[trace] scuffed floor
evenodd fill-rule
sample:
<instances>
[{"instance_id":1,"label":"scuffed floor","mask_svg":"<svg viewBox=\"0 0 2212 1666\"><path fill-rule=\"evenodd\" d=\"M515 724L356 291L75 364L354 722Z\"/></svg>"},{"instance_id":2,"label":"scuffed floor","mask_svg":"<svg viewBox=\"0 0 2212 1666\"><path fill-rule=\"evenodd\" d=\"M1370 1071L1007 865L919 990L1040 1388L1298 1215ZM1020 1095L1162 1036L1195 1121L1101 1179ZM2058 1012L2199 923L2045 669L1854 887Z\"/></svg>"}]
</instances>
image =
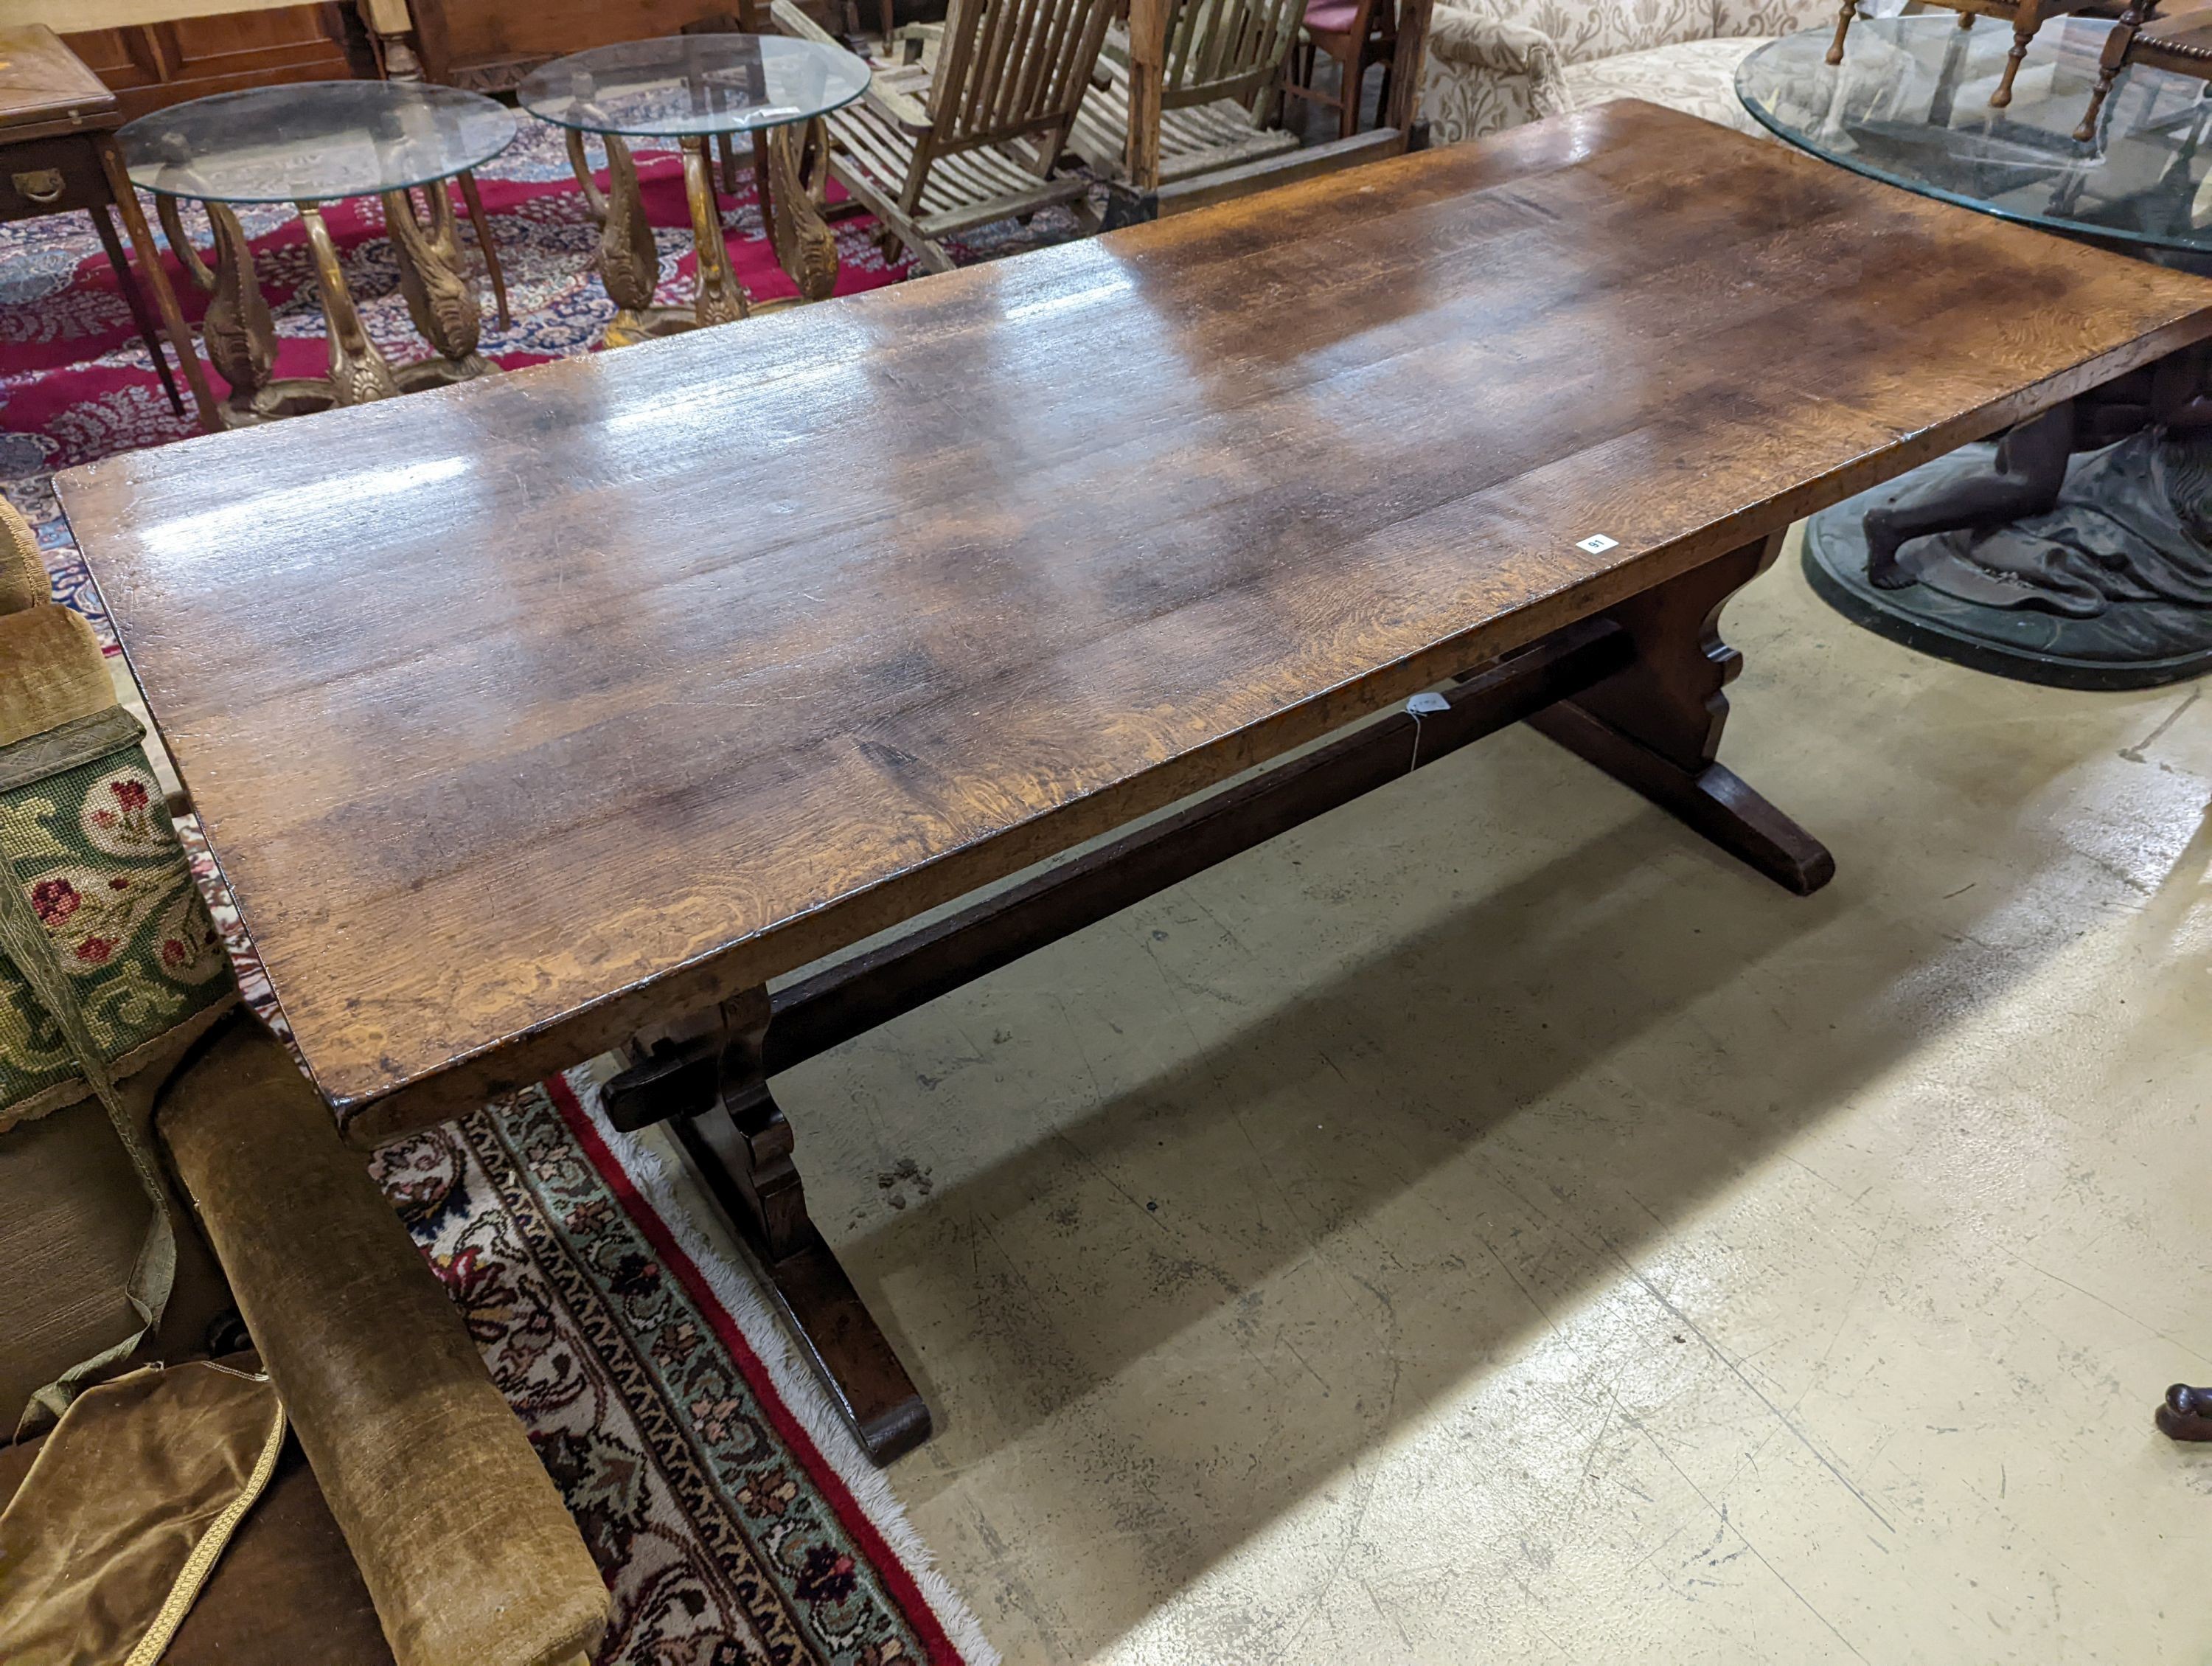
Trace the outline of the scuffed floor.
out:
<instances>
[{"instance_id":1,"label":"scuffed floor","mask_svg":"<svg viewBox=\"0 0 2212 1666\"><path fill-rule=\"evenodd\" d=\"M941 1432L892 1474L921 1532L1010 1662L1238 1663L2194 1661L2212 1651L2212 1449L2172 1446L2149 1420L2169 1381L2212 1382L2212 702L2189 688L2113 696L2039 690L1921 659L1844 623L1807 591L1790 551L1725 621L1747 660L1723 757L1832 844L1839 878L1815 899L1790 897L1527 731L1488 741L779 1079L817 1217L925 1387Z\"/></svg>"}]
</instances>

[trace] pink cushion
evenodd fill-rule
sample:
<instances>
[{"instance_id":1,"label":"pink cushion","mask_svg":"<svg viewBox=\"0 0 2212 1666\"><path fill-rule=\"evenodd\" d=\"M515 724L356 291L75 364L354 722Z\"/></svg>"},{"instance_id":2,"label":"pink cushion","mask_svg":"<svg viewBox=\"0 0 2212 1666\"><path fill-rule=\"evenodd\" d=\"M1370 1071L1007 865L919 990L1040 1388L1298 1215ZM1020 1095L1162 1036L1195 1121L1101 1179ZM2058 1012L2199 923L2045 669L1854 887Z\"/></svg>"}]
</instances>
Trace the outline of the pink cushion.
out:
<instances>
[{"instance_id":1,"label":"pink cushion","mask_svg":"<svg viewBox=\"0 0 2212 1666\"><path fill-rule=\"evenodd\" d=\"M1322 0L1321 3L1308 5L1304 21L1309 29L1340 33L1349 32L1355 24L1358 8L1358 0Z\"/></svg>"}]
</instances>

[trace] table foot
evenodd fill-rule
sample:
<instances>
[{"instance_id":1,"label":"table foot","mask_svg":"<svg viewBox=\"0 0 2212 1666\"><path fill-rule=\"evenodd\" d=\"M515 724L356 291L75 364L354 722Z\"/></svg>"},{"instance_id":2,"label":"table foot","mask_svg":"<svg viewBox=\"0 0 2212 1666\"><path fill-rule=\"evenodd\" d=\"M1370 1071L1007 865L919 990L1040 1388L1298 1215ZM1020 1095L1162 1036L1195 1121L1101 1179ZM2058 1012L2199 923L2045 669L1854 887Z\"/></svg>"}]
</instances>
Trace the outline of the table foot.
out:
<instances>
[{"instance_id":1,"label":"table foot","mask_svg":"<svg viewBox=\"0 0 2212 1666\"><path fill-rule=\"evenodd\" d=\"M2154 1417L2157 1428L2171 1438L2179 1441L2199 1442L2212 1441L2212 1389L2195 1388L2183 1383L2170 1387Z\"/></svg>"},{"instance_id":2,"label":"table foot","mask_svg":"<svg viewBox=\"0 0 2212 1666\"><path fill-rule=\"evenodd\" d=\"M1820 842L1723 765L1714 762L1694 772L1685 769L1567 702L1528 721L1533 727L1635 790L1715 844L1798 896L1808 895L1827 884L1835 873L1832 855Z\"/></svg>"},{"instance_id":3,"label":"table foot","mask_svg":"<svg viewBox=\"0 0 2212 1666\"><path fill-rule=\"evenodd\" d=\"M1817 840L1715 760L1729 706L1723 690L1741 671L1741 655L1720 640L1717 622L1729 598L1774 561L1782 543L1778 533L1724 555L1624 603L1606 615L1628 631L1636 650L1631 665L1581 695L1530 717L1531 726L1639 793L1711 842L1796 894L1809 895L1833 878L1833 857Z\"/></svg>"},{"instance_id":4,"label":"table foot","mask_svg":"<svg viewBox=\"0 0 2212 1666\"><path fill-rule=\"evenodd\" d=\"M807 1213L802 1182L792 1157L793 1131L766 1085L762 1051L772 1011L767 990L756 988L724 1004L705 1021L705 1032L681 1043L665 1040L635 1068L607 1085L609 1115L617 1126L638 1127L678 1108L669 1124L768 1284L793 1331L872 1462L885 1465L929 1438L932 1418L916 1388Z\"/></svg>"}]
</instances>

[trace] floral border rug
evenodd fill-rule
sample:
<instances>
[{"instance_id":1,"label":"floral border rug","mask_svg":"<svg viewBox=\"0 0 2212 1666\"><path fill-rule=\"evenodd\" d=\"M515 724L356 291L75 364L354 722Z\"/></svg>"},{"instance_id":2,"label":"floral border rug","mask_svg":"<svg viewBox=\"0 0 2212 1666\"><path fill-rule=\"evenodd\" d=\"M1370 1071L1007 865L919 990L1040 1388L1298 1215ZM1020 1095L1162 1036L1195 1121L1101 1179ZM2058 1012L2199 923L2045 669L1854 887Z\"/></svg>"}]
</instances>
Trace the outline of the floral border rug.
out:
<instances>
[{"instance_id":1,"label":"floral border rug","mask_svg":"<svg viewBox=\"0 0 2212 1666\"><path fill-rule=\"evenodd\" d=\"M745 1274L677 1232L690 1223L668 1195L661 1156L617 1134L595 1115L596 1084L582 1071L381 1149L373 1169L463 1313L495 1380L524 1421L613 1589L616 1616L599 1661L632 1666L732 1666L752 1661L854 1666L927 1666L995 1658L969 1614L932 1572L879 1478L823 1404L803 1419L790 1402L812 1389L811 1381L776 1383L765 1359L788 1351Z\"/></svg>"}]
</instances>

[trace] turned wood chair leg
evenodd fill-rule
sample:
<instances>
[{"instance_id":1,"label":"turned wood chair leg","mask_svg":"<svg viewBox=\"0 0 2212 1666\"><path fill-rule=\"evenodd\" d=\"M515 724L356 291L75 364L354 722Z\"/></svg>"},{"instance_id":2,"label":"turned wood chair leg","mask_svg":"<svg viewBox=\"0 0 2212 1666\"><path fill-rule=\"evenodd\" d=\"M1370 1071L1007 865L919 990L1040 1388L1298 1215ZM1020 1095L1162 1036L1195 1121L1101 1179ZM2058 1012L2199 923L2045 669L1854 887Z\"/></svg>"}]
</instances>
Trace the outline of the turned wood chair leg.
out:
<instances>
[{"instance_id":1,"label":"turned wood chair leg","mask_svg":"<svg viewBox=\"0 0 2212 1666\"><path fill-rule=\"evenodd\" d=\"M1784 536L1778 532L1703 565L1633 599L1607 614L1630 633L1638 657L1629 666L1581 696L1558 703L1529 720L1532 727L1626 784L1708 839L1795 893L1809 894L1833 878L1833 859L1820 843L1716 760L1729 705L1723 690L1741 669L1741 655L1720 639L1717 617L1730 596L1775 560Z\"/></svg>"},{"instance_id":2,"label":"turned wood chair leg","mask_svg":"<svg viewBox=\"0 0 2212 1666\"><path fill-rule=\"evenodd\" d=\"M1832 66L1839 64L1843 59L1845 40L1851 23L1855 20L1856 0L1842 0L1832 41L1826 57L1826 63Z\"/></svg>"},{"instance_id":3,"label":"turned wood chair leg","mask_svg":"<svg viewBox=\"0 0 2212 1666\"><path fill-rule=\"evenodd\" d=\"M2099 117L2118 76L2126 64L2135 36L2144 21L2156 14L2156 0L2139 0L2125 8L2106 37L2102 52L2099 77L2081 122L2074 131L2074 138L2085 143L2094 140Z\"/></svg>"},{"instance_id":4,"label":"turned wood chair leg","mask_svg":"<svg viewBox=\"0 0 2212 1666\"><path fill-rule=\"evenodd\" d=\"M1998 84L1989 100L1991 107L2002 108L2008 106L2011 100L2014 81L2036 33L2035 27L2015 29L2014 45L2008 52Z\"/></svg>"},{"instance_id":5,"label":"turned wood chair leg","mask_svg":"<svg viewBox=\"0 0 2212 1666\"><path fill-rule=\"evenodd\" d=\"M2117 70L2109 66L2102 69L2082 119L2073 133L2075 140L2086 143L2094 141L2099 118L2117 75Z\"/></svg>"}]
</instances>

